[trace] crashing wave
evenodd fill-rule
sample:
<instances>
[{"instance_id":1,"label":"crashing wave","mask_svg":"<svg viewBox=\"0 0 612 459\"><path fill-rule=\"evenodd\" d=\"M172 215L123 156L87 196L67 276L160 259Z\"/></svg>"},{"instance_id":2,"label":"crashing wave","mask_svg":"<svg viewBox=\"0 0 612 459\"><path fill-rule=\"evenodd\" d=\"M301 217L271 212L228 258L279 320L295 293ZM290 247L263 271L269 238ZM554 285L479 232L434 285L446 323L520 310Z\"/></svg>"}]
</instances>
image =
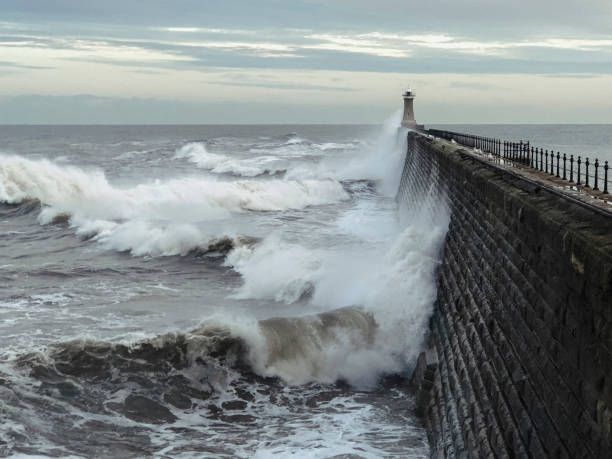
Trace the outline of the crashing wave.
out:
<instances>
[{"instance_id":1,"label":"crashing wave","mask_svg":"<svg viewBox=\"0 0 612 459\"><path fill-rule=\"evenodd\" d=\"M180 148L175 154L175 158L185 158L199 167L210 171L217 174L226 174L245 177L254 177L262 175L274 175L286 172L288 165L283 159L275 156L262 156L243 159L230 157L230 156L208 152L205 145L201 143L189 143Z\"/></svg>"},{"instance_id":2,"label":"crashing wave","mask_svg":"<svg viewBox=\"0 0 612 459\"><path fill-rule=\"evenodd\" d=\"M0 201L9 204L23 204L27 202L39 202L42 206L38 219L42 224L67 222L81 236L102 242L106 247L121 251L130 251L134 254L168 255L183 254L195 249L202 249L213 237L203 234L197 223L228 218L231 214L252 211L280 211L339 202L350 198L341 184L334 179L312 180L279 180L261 181L245 180L226 182L194 177L157 181L126 188L118 188L109 183L104 174L98 170L85 170L72 166L61 166L47 160L32 160L17 156L0 156Z\"/></svg>"},{"instance_id":3,"label":"crashing wave","mask_svg":"<svg viewBox=\"0 0 612 459\"><path fill-rule=\"evenodd\" d=\"M199 374L194 368L212 366L238 372L243 376L251 378L259 377L278 378L293 384L302 384L313 381L330 382L346 378L341 367L356 363L351 361L358 358L358 351L372 348L379 327L372 315L359 308L350 307L308 316L292 318L274 318L257 321L250 319L227 324L222 320L212 320L187 333L171 333L130 343L118 343L88 340L77 340L50 346L46 351L21 356L18 366L30 368L34 376L51 374L101 381L112 386L127 382L133 375L142 374L166 378L178 371L188 370L193 377ZM198 379L200 389L209 372L201 370ZM207 381L209 391L215 391L214 382Z\"/></svg>"},{"instance_id":4,"label":"crashing wave","mask_svg":"<svg viewBox=\"0 0 612 459\"><path fill-rule=\"evenodd\" d=\"M130 188L117 188L110 184L100 170L87 171L73 166L60 166L47 160L32 160L17 156L0 156L0 201L10 204L17 204L27 200L37 200L49 207L72 214L76 213L94 218L117 219L145 218L170 219L179 216L192 215L195 221L214 219L227 216L227 212L256 211L277 211L338 202L349 198L339 181L330 179L318 180L288 181L284 180L256 181L243 180L231 182L224 182L194 177L181 178L136 185Z\"/></svg>"}]
</instances>

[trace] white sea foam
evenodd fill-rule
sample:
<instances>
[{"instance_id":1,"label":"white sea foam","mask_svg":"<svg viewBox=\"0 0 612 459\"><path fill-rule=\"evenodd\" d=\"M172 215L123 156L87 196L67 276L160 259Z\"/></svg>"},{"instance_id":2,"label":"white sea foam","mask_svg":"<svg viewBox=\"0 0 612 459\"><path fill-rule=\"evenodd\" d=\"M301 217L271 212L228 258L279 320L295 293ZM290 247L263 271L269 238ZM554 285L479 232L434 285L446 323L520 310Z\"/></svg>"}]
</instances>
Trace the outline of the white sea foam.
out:
<instances>
[{"instance_id":1,"label":"white sea foam","mask_svg":"<svg viewBox=\"0 0 612 459\"><path fill-rule=\"evenodd\" d=\"M208 152L204 143L187 143L176 152L175 158L185 158L194 163L199 167L218 174L227 174L245 177L254 177L265 174L272 175L286 170L288 166L287 161L280 157L267 155L253 158L235 158L227 155L212 153Z\"/></svg>"},{"instance_id":2,"label":"white sea foam","mask_svg":"<svg viewBox=\"0 0 612 459\"><path fill-rule=\"evenodd\" d=\"M231 251L224 264L232 267L243 275L244 284L240 291L233 296L237 298L260 298L271 299L281 302L292 303L298 300L312 287L312 283L321 265L322 256L315 251L293 244L284 243L277 235L268 238L261 244L257 246L245 246L238 247Z\"/></svg>"},{"instance_id":3,"label":"white sea foam","mask_svg":"<svg viewBox=\"0 0 612 459\"><path fill-rule=\"evenodd\" d=\"M313 143L293 136L275 143L247 170L246 158L204 153L202 168L217 174L256 175L272 152L288 161L291 178L260 177L256 180L216 181L209 174L117 187L102 172L6 156L0 160L0 201L16 203L32 199L42 202L40 222L67 221L79 236L96 241L101 247L143 255L179 255L196 248L204 248L227 228L238 228L245 222L266 230L271 226L283 228L257 243L242 244L237 236L226 262L242 275L244 285L232 293L234 297L261 301L244 301L245 308L233 308L235 300L214 302L218 314L204 326L216 321L247 344L249 362L259 375L279 376L292 385L309 381L332 382L342 377L360 388L372 388L380 374L408 369L418 354L435 292L434 272L447 221L443 205L436 221L411 213L409 222L400 222L392 200L376 197L369 184L355 192L355 184L349 184L354 201L320 212L292 212L288 215L251 213L255 211L281 211L342 201L348 197L337 179L375 179L385 195L393 196L404 152L395 142L395 126L389 127L375 149L356 144ZM183 410L167 405L178 418L170 430L167 425L149 425L150 441L161 449L156 454L188 457L199 438L207 438L207 446L230 449L235 457L324 457L342 455L377 457L406 454L400 445L408 430L405 420L394 423L388 415L395 402L377 408L353 393L325 402L320 386L282 387L282 397L296 401L276 404L254 381L250 391L254 397L239 414L253 421L208 421L201 416L208 405L237 399L230 380L204 371L195 364L181 374L201 384L203 375L220 394L197 409ZM88 287L105 296L105 302L136 300L127 310L151 303L161 316L149 323L139 315L132 320L120 303L107 315L103 309L75 308L90 301L50 294L46 289L25 299L23 304L0 305L8 319L21 309L57 321L51 328L24 334L32 343L20 345L22 350L76 336L98 339L116 333L113 340L137 341L170 330L183 335L190 320L171 322L176 315L149 297L166 288L153 276L150 282L141 280L120 293L114 277ZM74 416L77 423L89 419L133 430L135 422L118 415L99 415L76 409L54 389L47 400ZM189 333L187 353L192 362L205 353L192 338L198 330ZM106 401L121 403L135 386L129 385L107 394ZM34 409L18 408L23 425L39 419ZM35 447L38 452L58 451L49 441L49 448ZM309 406L311 399L317 406L304 412L293 408ZM196 310L195 317L208 316L210 309ZM177 275L167 284L183 288ZM245 314L246 306L258 307L257 314ZM319 166L312 158L306 155L326 156ZM388 168L376 162L396 162ZM296 162L295 157L302 172L294 173ZM50 431L50 423L37 430ZM212 283L201 290L215 288ZM254 317L279 317L258 320Z\"/></svg>"},{"instance_id":4,"label":"white sea foam","mask_svg":"<svg viewBox=\"0 0 612 459\"><path fill-rule=\"evenodd\" d=\"M287 179L301 179L317 177L329 177L339 180L372 180L378 182L378 192L391 197L397 193L403 165L406 153L406 129L399 129L401 118L401 111L397 111L385 121L379 134L368 143L357 143L350 149L346 148L338 154L327 156L315 166L300 166L289 169L287 175Z\"/></svg>"},{"instance_id":5,"label":"white sea foam","mask_svg":"<svg viewBox=\"0 0 612 459\"><path fill-rule=\"evenodd\" d=\"M350 322L344 327L336 327L335 332L322 341L322 334L308 334L311 325L306 324L299 334L300 338L286 344L301 347L296 353L300 358L278 360L272 366L266 363L269 350L265 346L256 353L256 367L267 374L275 374L294 384L314 380L329 382L343 377L355 385L368 387L375 383L380 374L397 372L413 364L418 354L435 297L435 284L434 275L439 248L447 229L443 218L438 227L420 228L413 224L401 232L379 254L375 249L361 253L313 251L298 245L283 244L273 237L263 242L261 246L239 248L231 252L226 261L244 277L244 284L236 296L243 298L271 299L291 303L312 292L311 305L321 310L357 305L363 306L363 314L371 314L376 324L370 331L375 336L372 342L365 340L363 330Z\"/></svg>"},{"instance_id":6,"label":"white sea foam","mask_svg":"<svg viewBox=\"0 0 612 459\"><path fill-rule=\"evenodd\" d=\"M333 152L353 151L363 146L363 142L358 140L351 141L346 143L330 142L325 142L321 143L311 142L306 139L296 136L291 136L283 142L268 143L251 147L248 152L259 154L262 153L276 157L286 158L307 157L317 157L326 156Z\"/></svg>"},{"instance_id":7,"label":"white sea foam","mask_svg":"<svg viewBox=\"0 0 612 459\"><path fill-rule=\"evenodd\" d=\"M196 223L229 218L234 213L250 211L281 211L291 209L302 209L308 206L333 203L348 199L348 195L338 181L330 179L318 180L282 180L254 181L244 180L225 182L197 177L187 177L141 184L125 188L116 187L109 183L103 172L96 170L86 170L71 166L60 166L48 160L32 160L19 156L2 156L0 163L0 201L13 204L29 200L37 200L44 204L39 216L40 223L47 224L61 217L67 219L82 237L95 237L111 249L130 250L133 254L174 255L199 247L214 236L224 236L202 234Z\"/></svg>"},{"instance_id":8,"label":"white sea foam","mask_svg":"<svg viewBox=\"0 0 612 459\"><path fill-rule=\"evenodd\" d=\"M361 243L343 248L316 249L284 241L281 235L273 234L258 245L234 249L225 261L243 276L244 284L235 295L240 298L268 299L292 304L308 295L309 310L332 311L338 308L359 306L361 317L372 316L375 328L371 324L365 334L363 320L348 320L324 332L313 326L316 322L303 322L301 331L291 334L301 339L287 340L286 347L300 347L293 352L294 358L277 359L271 365L269 357L279 340L266 335L267 346L261 345L260 352L255 353L254 364L262 373L280 376L291 383L302 383L309 380L328 381L343 378L358 386L369 387L375 383L380 374L398 372L411 367L418 356L435 297L435 271L450 216L444 200L435 194L423 194L419 199L428 201L428 205L420 205L399 214L396 209L364 201L338 218L337 227L344 232L360 239ZM380 187L387 190L397 188L401 168L380 169ZM387 142L387 155L396 159L404 157L404 144L395 141L397 130L387 129L387 135L394 139ZM367 163L384 152L380 151L364 157ZM407 219L400 222L399 215ZM378 145L385 145L382 138Z\"/></svg>"}]
</instances>

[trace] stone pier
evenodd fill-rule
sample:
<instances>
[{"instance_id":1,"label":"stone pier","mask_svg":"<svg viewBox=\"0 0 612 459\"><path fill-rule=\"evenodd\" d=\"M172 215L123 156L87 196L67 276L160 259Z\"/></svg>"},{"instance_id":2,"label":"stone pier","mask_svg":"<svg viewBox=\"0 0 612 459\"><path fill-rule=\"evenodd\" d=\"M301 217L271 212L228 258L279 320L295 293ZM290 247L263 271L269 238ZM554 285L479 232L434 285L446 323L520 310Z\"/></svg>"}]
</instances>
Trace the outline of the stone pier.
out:
<instances>
[{"instance_id":1,"label":"stone pier","mask_svg":"<svg viewBox=\"0 0 612 459\"><path fill-rule=\"evenodd\" d=\"M428 428L433 458L612 458L612 214L568 199L554 189L482 159L465 147L415 132L409 132L407 160L422 164L423 175L435 174L441 194L445 196L451 209L451 220L437 277L438 296L430 322L427 349L420 357L414 375L418 409ZM402 180L398 200L428 182L427 177L421 181Z\"/></svg>"}]
</instances>

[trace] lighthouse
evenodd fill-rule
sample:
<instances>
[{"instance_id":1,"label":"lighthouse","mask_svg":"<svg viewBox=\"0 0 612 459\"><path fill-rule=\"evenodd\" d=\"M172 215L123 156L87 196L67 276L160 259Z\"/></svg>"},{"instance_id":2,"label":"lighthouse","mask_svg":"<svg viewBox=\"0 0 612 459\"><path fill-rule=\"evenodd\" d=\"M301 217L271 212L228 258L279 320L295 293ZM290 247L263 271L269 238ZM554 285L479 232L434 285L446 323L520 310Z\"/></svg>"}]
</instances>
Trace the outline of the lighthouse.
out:
<instances>
[{"instance_id":1,"label":"lighthouse","mask_svg":"<svg viewBox=\"0 0 612 459\"><path fill-rule=\"evenodd\" d=\"M414 115L413 101L416 95L409 87L403 94L404 106L403 118L401 124L402 127L414 128L418 128Z\"/></svg>"}]
</instances>

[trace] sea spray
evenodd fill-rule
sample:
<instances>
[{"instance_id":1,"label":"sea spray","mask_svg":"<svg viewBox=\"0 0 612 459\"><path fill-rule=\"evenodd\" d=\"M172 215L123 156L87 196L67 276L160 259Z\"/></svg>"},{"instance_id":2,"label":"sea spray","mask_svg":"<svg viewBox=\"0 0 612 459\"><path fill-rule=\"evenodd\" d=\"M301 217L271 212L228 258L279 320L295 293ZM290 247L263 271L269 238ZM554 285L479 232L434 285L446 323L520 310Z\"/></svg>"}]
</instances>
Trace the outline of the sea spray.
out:
<instances>
[{"instance_id":1,"label":"sea spray","mask_svg":"<svg viewBox=\"0 0 612 459\"><path fill-rule=\"evenodd\" d=\"M317 346L315 342L309 350L317 355L299 356L300 364L294 364L295 374L291 374L287 366L276 373L289 381L302 383L310 380L329 381L339 378L344 379L359 387L372 387L380 375L410 370L418 356L435 297L435 273L449 220L449 213L444 196L435 193L429 188L398 203L403 211L396 215L397 222L391 225L385 212L375 212L367 218L367 225L373 228L387 227L387 231L364 231L360 228L364 218L363 207L350 218L351 211L345 213L340 226L364 241L358 249L314 249L284 241L279 233L270 236L259 245L233 250L225 261L243 276L244 284L236 295L240 298L267 299L289 303L306 300L310 306L322 311L332 311L338 308L357 306L372 317L378 327L370 340L362 340L357 347L354 339L346 339L346 329L338 330L337 340L331 346ZM379 179L380 186L389 190L398 188L400 178L396 169L388 169ZM386 128L392 150L387 152L390 157L400 158L407 143L395 141L397 130ZM303 368L313 368L313 373L307 374ZM379 199L378 206L384 206L384 199ZM366 162L371 161L372 156L366 156ZM351 220L357 228L351 228ZM386 143L379 139L380 146Z\"/></svg>"},{"instance_id":2,"label":"sea spray","mask_svg":"<svg viewBox=\"0 0 612 459\"><path fill-rule=\"evenodd\" d=\"M332 177L341 181L366 180L376 182L377 186L377 192L388 197L394 197L397 192L401 176L400 172L403 166L406 153L406 129L400 127L401 111L397 111L385 120L378 134L368 141L359 144L353 149L341 151L336 154L327 156L315 165L301 165L288 170L286 177L292 179L319 177Z\"/></svg>"},{"instance_id":3,"label":"sea spray","mask_svg":"<svg viewBox=\"0 0 612 459\"><path fill-rule=\"evenodd\" d=\"M29 200L37 200L43 205L38 220L43 224L68 221L80 236L99 241L108 249L130 252L135 255L176 255L204 247L209 241L223 237L229 234L211 234L201 227L201 223L232 218L232 214L253 211L281 211L348 200L348 195L339 182L333 179L251 181L243 180L232 182L218 181L204 177L188 177L143 183L130 187L120 188L110 184L103 172L98 170L86 170L73 166L60 166L47 160L33 160L17 156L1 156L0 161L0 201L14 205Z\"/></svg>"},{"instance_id":4,"label":"sea spray","mask_svg":"<svg viewBox=\"0 0 612 459\"><path fill-rule=\"evenodd\" d=\"M371 387L381 374L399 372L409 369L417 357L435 297L434 273L438 262L437 256L446 230L443 224L438 227L419 228L415 225L407 227L388 243L385 252L372 251L368 253L314 252L298 246L287 247L272 240L247 249L241 248L231 252L226 262L234 265L244 278L244 284L237 296L244 298L271 299L277 301L293 302L304 298L308 293L311 305L317 309L331 311L337 308L357 305L373 317L377 327L372 339L363 339L357 347L355 339L345 339L346 330L340 330L336 340L331 346L312 346L311 351L317 354L307 358L316 362L316 372L306 375L304 369L314 366L292 363L297 374L290 374L286 368L277 374L289 381L303 383L310 380L329 381L342 378L359 387ZM249 251L249 255L240 259L237 254ZM279 252L271 253L270 247L276 247ZM273 373L272 369L266 368L267 375Z\"/></svg>"},{"instance_id":5,"label":"sea spray","mask_svg":"<svg viewBox=\"0 0 612 459\"><path fill-rule=\"evenodd\" d=\"M199 167L210 171L217 174L226 174L244 177L254 177L266 174L271 175L285 172L288 166L288 162L281 157L268 155L251 158L238 158L227 155L208 152L204 143L190 143L183 146L176 152L174 158L178 159L185 158Z\"/></svg>"}]
</instances>

